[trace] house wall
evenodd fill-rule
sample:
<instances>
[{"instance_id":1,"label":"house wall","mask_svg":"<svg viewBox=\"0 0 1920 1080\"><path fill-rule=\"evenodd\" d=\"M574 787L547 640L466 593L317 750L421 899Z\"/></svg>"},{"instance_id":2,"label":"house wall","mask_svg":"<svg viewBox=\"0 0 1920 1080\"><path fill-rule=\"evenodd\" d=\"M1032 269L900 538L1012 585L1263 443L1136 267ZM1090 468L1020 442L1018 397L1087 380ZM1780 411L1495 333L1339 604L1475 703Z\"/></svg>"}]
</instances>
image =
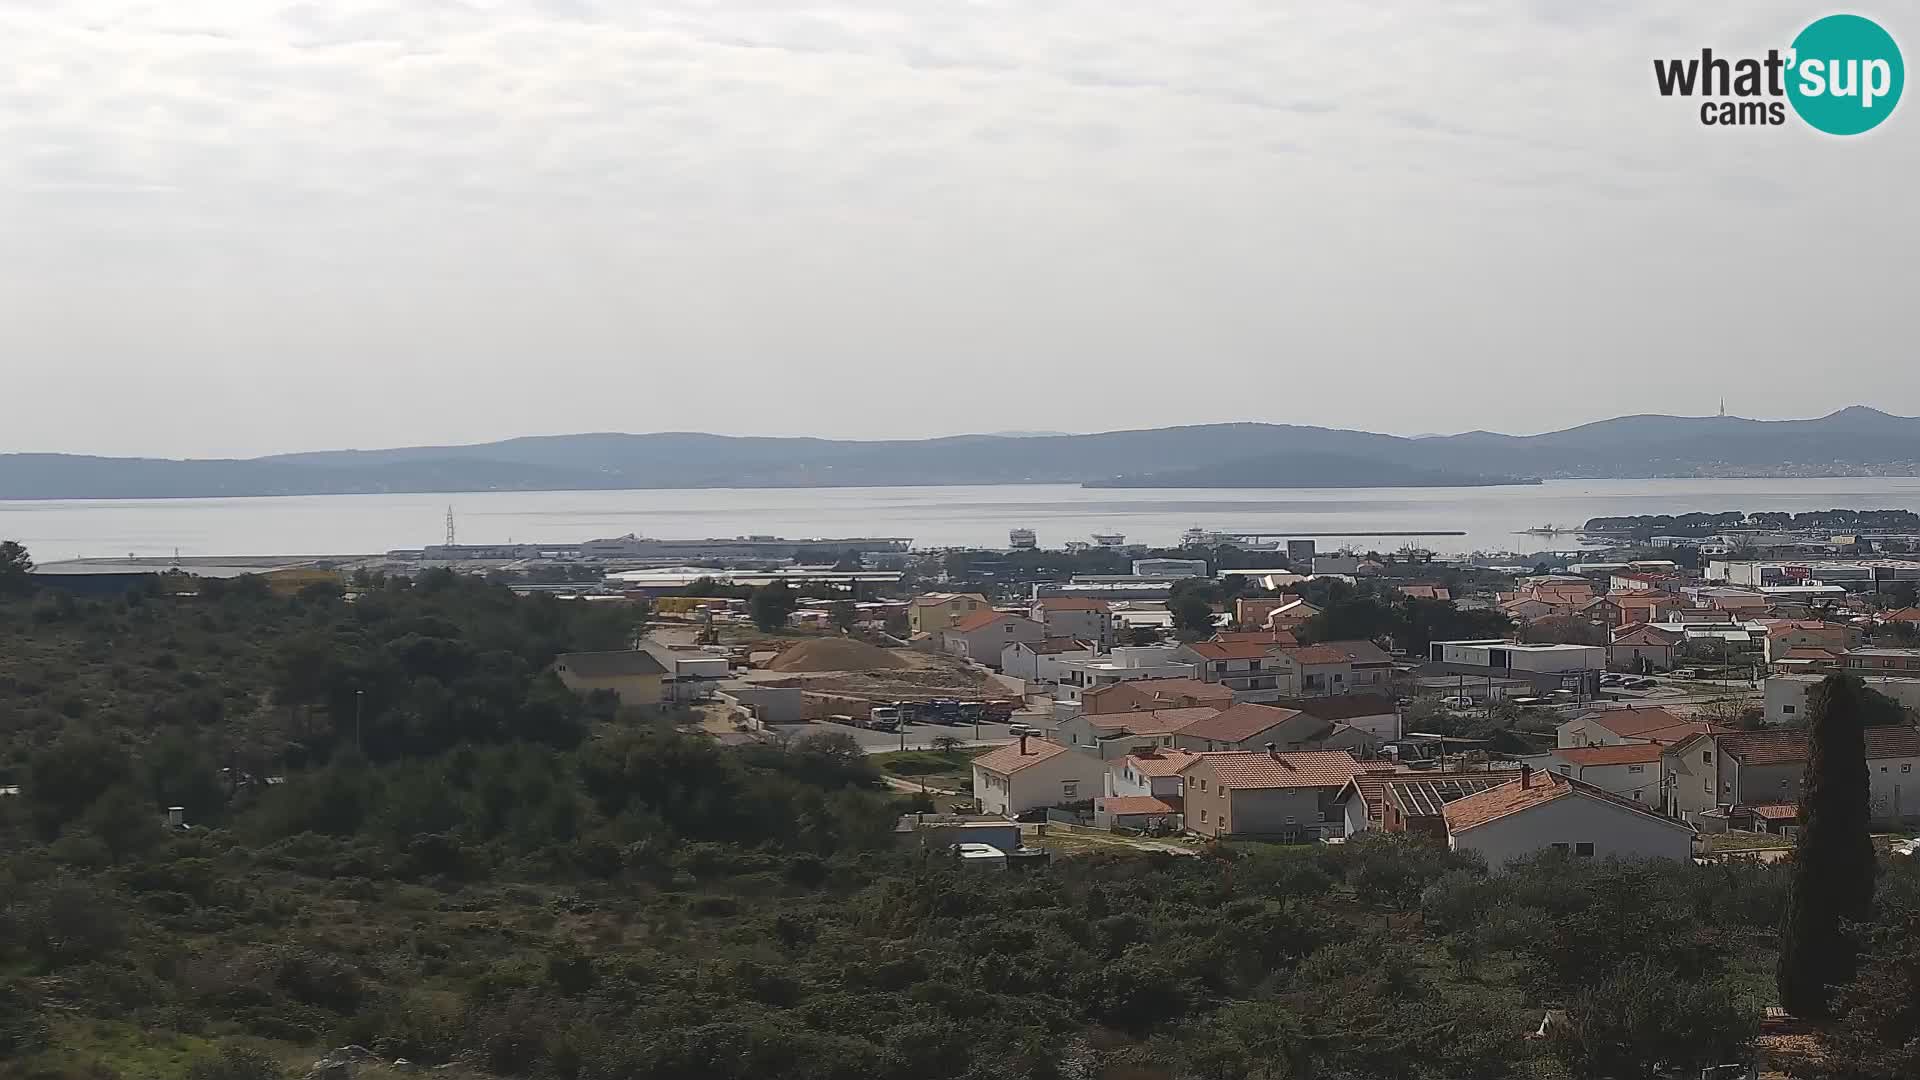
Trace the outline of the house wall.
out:
<instances>
[{"instance_id":1,"label":"house wall","mask_svg":"<svg viewBox=\"0 0 1920 1080\"><path fill-rule=\"evenodd\" d=\"M1366 817L1366 799L1356 794L1343 805L1344 836L1352 837L1375 826Z\"/></svg>"},{"instance_id":2,"label":"house wall","mask_svg":"<svg viewBox=\"0 0 1920 1080\"><path fill-rule=\"evenodd\" d=\"M944 632L947 651L996 668L1001 662L1005 646L1017 642L1033 643L1042 639L1046 631L1040 624L1018 616L1008 616L977 630L965 633L950 629Z\"/></svg>"},{"instance_id":3,"label":"house wall","mask_svg":"<svg viewBox=\"0 0 1920 1080\"><path fill-rule=\"evenodd\" d=\"M1391 665L1357 666L1350 668L1346 682L1346 693L1360 693L1383 692L1390 686L1393 669Z\"/></svg>"},{"instance_id":4,"label":"house wall","mask_svg":"<svg viewBox=\"0 0 1920 1080\"><path fill-rule=\"evenodd\" d=\"M1609 645L1608 650L1609 666L1617 670L1634 671L1639 670L1639 663L1643 658L1656 670L1667 670L1672 667L1675 650L1674 646L1630 645Z\"/></svg>"},{"instance_id":5,"label":"house wall","mask_svg":"<svg viewBox=\"0 0 1920 1080\"><path fill-rule=\"evenodd\" d=\"M1230 813L1225 822L1215 819L1213 835L1276 835L1303 830L1340 818L1323 805L1323 792L1315 788L1281 788L1277 789L1229 789L1226 801ZM1215 799L1213 803L1217 807L1221 800Z\"/></svg>"},{"instance_id":6,"label":"house wall","mask_svg":"<svg viewBox=\"0 0 1920 1080\"><path fill-rule=\"evenodd\" d=\"M1352 727L1364 732L1383 743L1398 740L1402 734L1401 722L1398 711L1349 718L1342 721Z\"/></svg>"},{"instance_id":7,"label":"house wall","mask_svg":"<svg viewBox=\"0 0 1920 1080\"><path fill-rule=\"evenodd\" d=\"M1151 776L1137 773L1129 769L1123 759L1109 761L1107 765L1106 788L1103 794L1109 796L1179 796L1181 792L1181 782L1179 776Z\"/></svg>"},{"instance_id":8,"label":"house wall","mask_svg":"<svg viewBox=\"0 0 1920 1080\"><path fill-rule=\"evenodd\" d=\"M974 769L974 794L984 813L1014 815L1031 809L1093 799L1103 793L1105 765L1100 759L1077 751L1062 754L1007 775L990 773L977 765Z\"/></svg>"},{"instance_id":9,"label":"house wall","mask_svg":"<svg viewBox=\"0 0 1920 1080\"><path fill-rule=\"evenodd\" d=\"M1108 612L1088 610L1044 611L1044 627L1046 637L1067 637L1094 642L1102 648L1110 648L1113 643L1112 615Z\"/></svg>"},{"instance_id":10,"label":"house wall","mask_svg":"<svg viewBox=\"0 0 1920 1080\"><path fill-rule=\"evenodd\" d=\"M1592 857L1692 859L1691 833L1670 823L1575 793L1532 807L1450 836L1450 844L1455 850L1479 852L1491 869L1499 870L1512 860L1532 854L1557 843L1567 844L1570 855L1581 842L1593 844Z\"/></svg>"},{"instance_id":11,"label":"house wall","mask_svg":"<svg viewBox=\"0 0 1920 1080\"><path fill-rule=\"evenodd\" d=\"M1557 730L1557 745L1561 748L1588 746L1620 745L1629 742L1607 728L1588 718L1577 718L1561 725Z\"/></svg>"},{"instance_id":12,"label":"house wall","mask_svg":"<svg viewBox=\"0 0 1920 1080\"><path fill-rule=\"evenodd\" d=\"M1661 764L1666 785L1665 808L1670 815L1691 821L1695 815L1714 808L1719 802L1722 762L1716 739L1692 740L1669 749L1663 755Z\"/></svg>"},{"instance_id":13,"label":"house wall","mask_svg":"<svg viewBox=\"0 0 1920 1080\"><path fill-rule=\"evenodd\" d=\"M1662 767L1658 761L1641 764L1621 764L1580 766L1556 761L1554 771L1655 809L1660 807Z\"/></svg>"}]
</instances>

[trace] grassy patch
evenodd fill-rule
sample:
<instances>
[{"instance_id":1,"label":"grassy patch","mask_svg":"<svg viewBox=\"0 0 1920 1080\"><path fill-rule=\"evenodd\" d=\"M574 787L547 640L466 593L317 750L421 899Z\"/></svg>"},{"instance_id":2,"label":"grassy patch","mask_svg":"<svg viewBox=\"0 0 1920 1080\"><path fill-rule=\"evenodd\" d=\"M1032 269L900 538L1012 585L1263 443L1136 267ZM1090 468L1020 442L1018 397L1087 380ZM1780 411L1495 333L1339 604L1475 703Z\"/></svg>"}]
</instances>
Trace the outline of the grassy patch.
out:
<instances>
[{"instance_id":1,"label":"grassy patch","mask_svg":"<svg viewBox=\"0 0 1920 1080\"><path fill-rule=\"evenodd\" d=\"M894 751L870 755L868 760L883 773L907 779L923 780L932 785L965 789L972 782L972 759L984 752L986 748L964 747L948 752L925 750Z\"/></svg>"}]
</instances>

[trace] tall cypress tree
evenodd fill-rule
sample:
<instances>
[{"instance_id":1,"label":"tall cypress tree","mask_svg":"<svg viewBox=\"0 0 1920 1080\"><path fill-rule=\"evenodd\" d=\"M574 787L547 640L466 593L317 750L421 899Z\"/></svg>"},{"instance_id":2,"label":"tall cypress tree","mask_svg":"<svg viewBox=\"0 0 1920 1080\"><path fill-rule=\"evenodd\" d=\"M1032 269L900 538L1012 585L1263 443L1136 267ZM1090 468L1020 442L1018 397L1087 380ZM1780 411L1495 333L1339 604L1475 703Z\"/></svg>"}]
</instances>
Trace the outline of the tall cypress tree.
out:
<instances>
[{"instance_id":1,"label":"tall cypress tree","mask_svg":"<svg viewBox=\"0 0 1920 1080\"><path fill-rule=\"evenodd\" d=\"M1864 722L1870 707L1865 686L1855 676L1840 674L1828 677L1809 694L1811 746L1799 811L1802 826L1796 846L1794 870L1782 931L1777 983L1782 1006L1792 1014L1809 1019L1829 1016L1835 988L1853 978L1856 947L1842 923L1869 917L1877 867L1869 830L1870 775L1865 758Z\"/></svg>"}]
</instances>

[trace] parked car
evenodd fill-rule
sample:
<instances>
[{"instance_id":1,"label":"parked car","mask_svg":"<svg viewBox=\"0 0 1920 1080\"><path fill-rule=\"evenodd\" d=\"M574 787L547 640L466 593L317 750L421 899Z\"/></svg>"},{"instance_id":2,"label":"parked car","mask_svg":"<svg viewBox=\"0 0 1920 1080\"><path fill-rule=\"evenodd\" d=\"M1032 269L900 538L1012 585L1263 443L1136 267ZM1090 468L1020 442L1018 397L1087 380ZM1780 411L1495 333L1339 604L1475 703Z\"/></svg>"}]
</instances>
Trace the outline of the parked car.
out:
<instances>
[{"instance_id":1,"label":"parked car","mask_svg":"<svg viewBox=\"0 0 1920 1080\"><path fill-rule=\"evenodd\" d=\"M1009 735L1013 737L1028 736L1038 736L1042 733L1036 728L1024 723L1016 723L1009 725Z\"/></svg>"},{"instance_id":2,"label":"parked car","mask_svg":"<svg viewBox=\"0 0 1920 1080\"><path fill-rule=\"evenodd\" d=\"M1605 673L1600 678L1600 685L1605 686L1612 686L1621 684L1627 681L1629 677L1627 675L1619 673Z\"/></svg>"},{"instance_id":3,"label":"parked car","mask_svg":"<svg viewBox=\"0 0 1920 1080\"><path fill-rule=\"evenodd\" d=\"M1450 695L1440 698L1441 704L1450 708L1466 709L1474 706L1473 698L1465 695Z\"/></svg>"},{"instance_id":4,"label":"parked car","mask_svg":"<svg viewBox=\"0 0 1920 1080\"><path fill-rule=\"evenodd\" d=\"M1624 689L1640 690L1653 688L1658 685L1656 681L1648 678L1635 678L1624 681L1621 685Z\"/></svg>"}]
</instances>

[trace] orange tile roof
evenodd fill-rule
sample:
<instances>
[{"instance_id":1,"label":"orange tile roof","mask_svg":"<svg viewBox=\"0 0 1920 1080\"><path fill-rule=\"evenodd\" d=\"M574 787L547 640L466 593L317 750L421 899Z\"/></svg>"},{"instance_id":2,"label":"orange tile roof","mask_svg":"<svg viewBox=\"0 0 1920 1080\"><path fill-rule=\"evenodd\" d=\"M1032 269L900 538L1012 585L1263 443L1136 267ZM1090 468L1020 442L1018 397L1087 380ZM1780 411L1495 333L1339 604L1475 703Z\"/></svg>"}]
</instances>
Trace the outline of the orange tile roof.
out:
<instances>
[{"instance_id":1,"label":"orange tile roof","mask_svg":"<svg viewBox=\"0 0 1920 1080\"><path fill-rule=\"evenodd\" d=\"M1447 804L1443 812L1450 834L1465 831L1554 800L1577 794L1619 807L1690 832L1691 827L1589 784L1556 774L1536 771L1526 778L1518 778Z\"/></svg>"},{"instance_id":2,"label":"orange tile roof","mask_svg":"<svg viewBox=\"0 0 1920 1080\"><path fill-rule=\"evenodd\" d=\"M971 613L958 619L948 628L957 632L968 633L984 628L1004 617L1013 617L1006 613L990 610Z\"/></svg>"},{"instance_id":3,"label":"orange tile roof","mask_svg":"<svg viewBox=\"0 0 1920 1080\"><path fill-rule=\"evenodd\" d=\"M1323 647L1337 650L1343 653L1349 661L1355 664L1392 664L1392 656L1373 642L1368 640L1335 640L1319 643L1319 647Z\"/></svg>"},{"instance_id":4,"label":"orange tile roof","mask_svg":"<svg viewBox=\"0 0 1920 1080\"><path fill-rule=\"evenodd\" d=\"M1635 623L1619 629L1613 634L1610 645L1638 645L1671 646L1684 640L1685 634L1681 631L1669 631L1644 623Z\"/></svg>"},{"instance_id":5,"label":"orange tile roof","mask_svg":"<svg viewBox=\"0 0 1920 1080\"><path fill-rule=\"evenodd\" d=\"M1223 742L1239 742L1302 715L1302 711L1251 703L1241 703L1188 727L1183 733L1190 736Z\"/></svg>"},{"instance_id":6,"label":"orange tile roof","mask_svg":"<svg viewBox=\"0 0 1920 1080\"><path fill-rule=\"evenodd\" d=\"M1318 665L1344 663L1350 663L1350 656L1345 650L1329 645L1310 645L1283 651L1298 663L1304 665Z\"/></svg>"},{"instance_id":7,"label":"orange tile roof","mask_svg":"<svg viewBox=\"0 0 1920 1080\"><path fill-rule=\"evenodd\" d=\"M1799 814L1799 809L1796 803L1775 803L1754 805L1745 808L1754 816L1770 820L1797 821Z\"/></svg>"},{"instance_id":8,"label":"orange tile roof","mask_svg":"<svg viewBox=\"0 0 1920 1080\"><path fill-rule=\"evenodd\" d=\"M1147 709L1098 714L1087 714L1085 718L1091 726L1109 731L1138 735L1152 735L1171 734L1183 731L1194 724L1209 719L1221 711L1211 706L1194 706L1181 708Z\"/></svg>"},{"instance_id":9,"label":"orange tile roof","mask_svg":"<svg viewBox=\"0 0 1920 1080\"><path fill-rule=\"evenodd\" d=\"M1722 752L1747 764L1788 764L1805 761L1810 753L1810 735L1802 729L1723 734L1717 739ZM1905 724L1866 728L1865 733L1866 760L1920 757L1920 728Z\"/></svg>"},{"instance_id":10,"label":"orange tile roof","mask_svg":"<svg viewBox=\"0 0 1920 1080\"><path fill-rule=\"evenodd\" d=\"M1187 648L1203 658L1214 660L1262 659L1281 648L1276 642L1242 640L1238 641L1203 641L1190 643Z\"/></svg>"},{"instance_id":11,"label":"orange tile roof","mask_svg":"<svg viewBox=\"0 0 1920 1080\"><path fill-rule=\"evenodd\" d=\"M1627 708L1612 709L1590 714L1587 718L1623 738L1639 737L1646 732L1678 726L1687 723L1682 718L1658 706L1632 706Z\"/></svg>"},{"instance_id":12,"label":"orange tile roof","mask_svg":"<svg viewBox=\"0 0 1920 1080\"><path fill-rule=\"evenodd\" d=\"M1665 749L1664 745L1653 743L1632 744L1556 749L1552 754L1562 760L1577 766L1598 766L1628 764L1647 764L1659 761Z\"/></svg>"},{"instance_id":13,"label":"orange tile roof","mask_svg":"<svg viewBox=\"0 0 1920 1080\"><path fill-rule=\"evenodd\" d=\"M1096 800L1097 809L1116 815L1170 814L1179 812L1178 798L1165 799L1152 796L1108 796Z\"/></svg>"},{"instance_id":14,"label":"orange tile roof","mask_svg":"<svg viewBox=\"0 0 1920 1080\"><path fill-rule=\"evenodd\" d=\"M1073 751L1063 745L1030 737L1024 740L1026 752L1022 753L1022 740L1003 746L973 759L973 763L976 767L1002 775L1008 775Z\"/></svg>"},{"instance_id":15,"label":"orange tile roof","mask_svg":"<svg viewBox=\"0 0 1920 1080\"><path fill-rule=\"evenodd\" d=\"M1342 751L1300 751L1271 754L1244 751L1203 755L1184 772L1189 772L1203 762L1212 768L1221 786L1232 789L1260 789L1318 787L1342 788L1362 771L1359 763Z\"/></svg>"}]
</instances>

